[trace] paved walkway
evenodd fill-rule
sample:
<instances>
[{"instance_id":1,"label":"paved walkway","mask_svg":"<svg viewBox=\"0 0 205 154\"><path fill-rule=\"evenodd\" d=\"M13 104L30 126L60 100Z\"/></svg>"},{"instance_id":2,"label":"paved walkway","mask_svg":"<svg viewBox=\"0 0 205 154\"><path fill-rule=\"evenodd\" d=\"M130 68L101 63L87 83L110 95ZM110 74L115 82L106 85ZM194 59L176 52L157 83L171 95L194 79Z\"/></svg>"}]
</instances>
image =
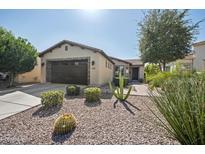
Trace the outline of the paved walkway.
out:
<instances>
[{"instance_id":1,"label":"paved walkway","mask_svg":"<svg viewBox=\"0 0 205 154\"><path fill-rule=\"evenodd\" d=\"M8 117L12 115L20 112L30 108L34 106L38 105L42 102L40 102L40 98L30 95L20 91L14 91L16 92L11 92L11 93L0 96L0 119L2 119Z\"/></svg>"},{"instance_id":2,"label":"paved walkway","mask_svg":"<svg viewBox=\"0 0 205 154\"><path fill-rule=\"evenodd\" d=\"M39 98L41 93L50 90L64 90L65 92L65 84L52 84L46 83L48 84L36 84L24 85L9 89L0 91L0 119L2 119L10 116L23 111L30 108L40 104L41 102L40 98Z\"/></svg>"},{"instance_id":3,"label":"paved walkway","mask_svg":"<svg viewBox=\"0 0 205 154\"><path fill-rule=\"evenodd\" d=\"M149 92L148 85L147 84L143 84L139 83L137 84L133 84L132 86L133 88L132 93L135 95L145 96L149 96Z\"/></svg>"},{"instance_id":4,"label":"paved walkway","mask_svg":"<svg viewBox=\"0 0 205 154\"><path fill-rule=\"evenodd\" d=\"M148 84L147 84L136 82L129 84L132 86L132 90L130 94L130 95L137 96L151 96L149 95L150 91L148 87ZM125 94L128 90L129 89L125 89ZM157 91L154 91L156 95L159 95L155 92Z\"/></svg>"}]
</instances>

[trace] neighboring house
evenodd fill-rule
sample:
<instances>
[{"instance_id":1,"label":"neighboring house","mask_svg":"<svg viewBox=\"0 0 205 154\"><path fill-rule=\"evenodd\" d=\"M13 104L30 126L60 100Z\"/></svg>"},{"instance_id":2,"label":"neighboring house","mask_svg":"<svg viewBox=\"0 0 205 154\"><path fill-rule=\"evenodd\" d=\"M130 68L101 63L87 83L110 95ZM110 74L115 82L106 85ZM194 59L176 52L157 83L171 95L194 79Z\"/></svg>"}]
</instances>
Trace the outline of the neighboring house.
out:
<instances>
[{"instance_id":1,"label":"neighboring house","mask_svg":"<svg viewBox=\"0 0 205 154\"><path fill-rule=\"evenodd\" d=\"M205 71L205 41L201 41L201 42L194 43L193 46L193 52L186 56L185 58L177 60L177 61L170 63L167 65L167 71L170 70L171 70L176 67L176 63L180 63L182 71L183 70L192 70L201 71Z\"/></svg>"},{"instance_id":2,"label":"neighboring house","mask_svg":"<svg viewBox=\"0 0 205 154\"><path fill-rule=\"evenodd\" d=\"M121 69L122 74L127 77L128 77L130 81L135 80L143 80L144 78L144 66L143 62L139 59L131 59L123 60L118 58L112 57L111 58L115 64L115 76Z\"/></svg>"},{"instance_id":3,"label":"neighboring house","mask_svg":"<svg viewBox=\"0 0 205 154\"><path fill-rule=\"evenodd\" d=\"M194 52L193 67L196 71L205 71L205 41L201 41L201 42L194 43L193 46Z\"/></svg>"},{"instance_id":4,"label":"neighboring house","mask_svg":"<svg viewBox=\"0 0 205 154\"><path fill-rule=\"evenodd\" d=\"M41 61L41 82L43 83L47 82L58 83L68 83L72 84L93 85L102 85L107 83L113 79L114 62L102 50L92 47L67 40L63 40L42 52L40 53Z\"/></svg>"},{"instance_id":5,"label":"neighboring house","mask_svg":"<svg viewBox=\"0 0 205 154\"><path fill-rule=\"evenodd\" d=\"M179 63L181 68L181 70L190 71L194 69L193 62L194 64L194 59L195 55L192 53L186 56L185 57L185 58L177 60L174 62L169 63L166 67L166 71L170 71L174 69L176 67L176 63Z\"/></svg>"},{"instance_id":6,"label":"neighboring house","mask_svg":"<svg viewBox=\"0 0 205 154\"><path fill-rule=\"evenodd\" d=\"M41 81L41 60L38 56L37 59L37 63L33 70L32 70L29 72L24 73L22 74L18 74L15 79L15 82L20 83L37 83Z\"/></svg>"}]
</instances>

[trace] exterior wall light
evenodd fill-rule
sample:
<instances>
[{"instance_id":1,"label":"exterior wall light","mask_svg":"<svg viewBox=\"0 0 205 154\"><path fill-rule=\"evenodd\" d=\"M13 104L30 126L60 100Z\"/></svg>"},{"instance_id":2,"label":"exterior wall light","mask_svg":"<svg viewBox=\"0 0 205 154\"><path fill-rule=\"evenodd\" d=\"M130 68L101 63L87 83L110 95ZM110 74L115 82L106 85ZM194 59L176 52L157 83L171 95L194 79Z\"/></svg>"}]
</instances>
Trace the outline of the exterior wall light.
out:
<instances>
[{"instance_id":1,"label":"exterior wall light","mask_svg":"<svg viewBox=\"0 0 205 154\"><path fill-rule=\"evenodd\" d=\"M95 65L95 61L92 61L92 66Z\"/></svg>"}]
</instances>

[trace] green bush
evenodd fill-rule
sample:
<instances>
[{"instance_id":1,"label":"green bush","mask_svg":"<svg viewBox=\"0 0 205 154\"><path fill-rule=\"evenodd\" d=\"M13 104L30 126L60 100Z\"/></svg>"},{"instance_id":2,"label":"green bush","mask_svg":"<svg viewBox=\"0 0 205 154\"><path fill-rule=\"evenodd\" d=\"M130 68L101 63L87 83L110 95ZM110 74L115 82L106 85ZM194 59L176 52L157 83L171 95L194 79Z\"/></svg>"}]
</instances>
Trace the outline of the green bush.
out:
<instances>
[{"instance_id":1,"label":"green bush","mask_svg":"<svg viewBox=\"0 0 205 154\"><path fill-rule=\"evenodd\" d=\"M145 67L144 71L145 75L145 82L148 82L147 79L148 78L157 74L160 72L161 72L159 66L156 64L147 64Z\"/></svg>"},{"instance_id":2,"label":"green bush","mask_svg":"<svg viewBox=\"0 0 205 154\"><path fill-rule=\"evenodd\" d=\"M75 85L68 85L66 88L66 92L68 96L75 96L80 94L80 87L79 87Z\"/></svg>"},{"instance_id":3,"label":"green bush","mask_svg":"<svg viewBox=\"0 0 205 154\"><path fill-rule=\"evenodd\" d=\"M87 88L84 90L84 94L87 102L96 102L100 100L101 90L100 88L96 87L89 87L91 88Z\"/></svg>"},{"instance_id":4,"label":"green bush","mask_svg":"<svg viewBox=\"0 0 205 154\"><path fill-rule=\"evenodd\" d=\"M158 118L161 122L163 127L175 138L182 144L205 144L205 74L196 74L189 78L176 78L166 81L163 86L164 87L164 91L157 90L161 97L151 94L151 98L154 103L167 122L162 119L153 111L152 111Z\"/></svg>"},{"instance_id":5,"label":"green bush","mask_svg":"<svg viewBox=\"0 0 205 154\"><path fill-rule=\"evenodd\" d=\"M74 130L76 126L76 121L75 117L71 114L64 114L62 115L56 119L55 123L54 124L54 134L57 135L63 135L68 133Z\"/></svg>"},{"instance_id":6,"label":"green bush","mask_svg":"<svg viewBox=\"0 0 205 154\"><path fill-rule=\"evenodd\" d=\"M64 97L64 92L60 90L53 90L49 91L41 93L41 103L43 107L50 107L58 105L61 105L63 103Z\"/></svg>"},{"instance_id":7,"label":"green bush","mask_svg":"<svg viewBox=\"0 0 205 154\"><path fill-rule=\"evenodd\" d=\"M152 89L156 87L161 87L161 85L163 85L165 81L170 79L170 78L174 77L174 74L173 74L169 72L159 72L159 73L153 76L149 76L151 77L147 78L148 83L149 81L149 87Z\"/></svg>"},{"instance_id":8,"label":"green bush","mask_svg":"<svg viewBox=\"0 0 205 154\"><path fill-rule=\"evenodd\" d=\"M147 74L147 75L151 75L156 74L160 72L160 69L158 65L156 64L147 64L145 67L144 72L148 73Z\"/></svg>"},{"instance_id":9,"label":"green bush","mask_svg":"<svg viewBox=\"0 0 205 154\"><path fill-rule=\"evenodd\" d=\"M156 87L162 87L165 82L171 79L180 78L178 79L183 78L189 78L193 76L194 75L193 72L189 71L182 71L178 72L174 71L172 72L159 72L158 74L148 77L147 80L150 88L153 89Z\"/></svg>"}]
</instances>

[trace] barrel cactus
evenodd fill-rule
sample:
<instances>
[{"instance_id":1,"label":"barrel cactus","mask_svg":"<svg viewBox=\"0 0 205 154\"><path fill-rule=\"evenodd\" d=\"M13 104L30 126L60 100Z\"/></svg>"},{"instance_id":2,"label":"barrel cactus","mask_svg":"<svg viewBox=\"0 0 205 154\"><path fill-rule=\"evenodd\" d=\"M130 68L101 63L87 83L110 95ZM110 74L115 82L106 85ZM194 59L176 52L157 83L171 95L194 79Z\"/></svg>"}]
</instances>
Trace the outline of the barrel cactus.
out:
<instances>
[{"instance_id":1,"label":"barrel cactus","mask_svg":"<svg viewBox=\"0 0 205 154\"><path fill-rule=\"evenodd\" d=\"M55 123L54 124L54 134L57 135L63 135L73 131L75 129L76 125L76 120L73 114L64 114L62 115L56 119Z\"/></svg>"}]
</instances>

